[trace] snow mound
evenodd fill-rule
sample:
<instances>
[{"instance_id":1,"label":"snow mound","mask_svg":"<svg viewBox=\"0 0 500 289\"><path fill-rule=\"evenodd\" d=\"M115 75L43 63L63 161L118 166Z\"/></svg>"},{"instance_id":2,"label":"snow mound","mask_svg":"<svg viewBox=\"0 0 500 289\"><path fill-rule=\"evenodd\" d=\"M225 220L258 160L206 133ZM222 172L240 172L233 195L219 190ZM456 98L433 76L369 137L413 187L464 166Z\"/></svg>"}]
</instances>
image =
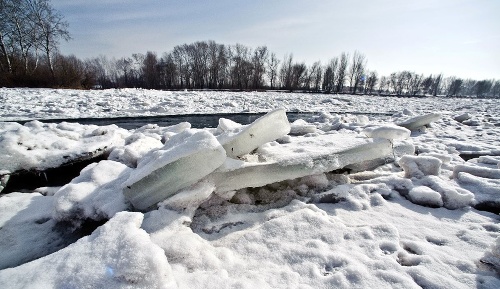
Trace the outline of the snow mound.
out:
<instances>
[{"instance_id":1,"label":"snow mound","mask_svg":"<svg viewBox=\"0 0 500 289\"><path fill-rule=\"evenodd\" d=\"M410 178L421 178L425 176L432 175L438 175L440 171L442 163L440 159L430 156L417 156L405 155L401 157L398 163L402 167L405 172L405 177Z\"/></svg>"},{"instance_id":2,"label":"snow mound","mask_svg":"<svg viewBox=\"0 0 500 289\"><path fill-rule=\"evenodd\" d=\"M95 231L90 236L82 238L75 243L55 253L17 267L0 271L0 282L4 287L13 289L18 288L177 288L172 271L163 250L151 242L149 235L139 227L144 219L141 213L122 212L117 214L109 221ZM30 272L29 278L25 275Z\"/></svg>"},{"instance_id":3,"label":"snow mound","mask_svg":"<svg viewBox=\"0 0 500 289\"><path fill-rule=\"evenodd\" d=\"M17 266L26 262L42 257L55 251L65 245L65 241L60 239L54 227L56 223L51 219L51 215L53 208L53 198L43 196L38 193L11 193L0 198L0 270L11 267Z\"/></svg>"},{"instance_id":4,"label":"snow mound","mask_svg":"<svg viewBox=\"0 0 500 289\"><path fill-rule=\"evenodd\" d=\"M40 170L57 167L72 160L83 159L104 153L115 146L123 145L124 141L124 137L129 135L129 132L114 125L100 127L93 125L85 125L63 122L58 124L50 123L42 123L38 121L32 121L22 125L15 123L0 123L0 170L6 170L12 172L24 169L25 170L35 169Z\"/></svg>"},{"instance_id":5,"label":"snow mound","mask_svg":"<svg viewBox=\"0 0 500 289\"><path fill-rule=\"evenodd\" d=\"M126 181L132 171L133 170L123 164L110 160L106 160L88 166L81 171L80 175L57 191L54 196L54 202L55 206L54 211L53 218L58 221L70 221L76 225L83 220L90 219L98 221L105 219L109 219L119 212L125 210L129 207L122 193L121 184Z\"/></svg>"}]
</instances>

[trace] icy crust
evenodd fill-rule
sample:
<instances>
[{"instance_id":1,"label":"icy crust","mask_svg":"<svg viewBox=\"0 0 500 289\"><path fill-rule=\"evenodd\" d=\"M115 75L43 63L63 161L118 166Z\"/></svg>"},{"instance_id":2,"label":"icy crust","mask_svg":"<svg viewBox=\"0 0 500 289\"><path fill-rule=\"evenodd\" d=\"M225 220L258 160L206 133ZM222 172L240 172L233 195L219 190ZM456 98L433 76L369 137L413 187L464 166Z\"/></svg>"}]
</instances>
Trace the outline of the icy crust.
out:
<instances>
[{"instance_id":1,"label":"icy crust","mask_svg":"<svg viewBox=\"0 0 500 289\"><path fill-rule=\"evenodd\" d=\"M152 243L149 235L140 228L144 216L139 213L121 212L95 231L90 236L82 238L75 243L55 253L17 267L0 271L0 283L5 288L177 288L172 270L162 249Z\"/></svg>"},{"instance_id":2,"label":"icy crust","mask_svg":"<svg viewBox=\"0 0 500 289\"><path fill-rule=\"evenodd\" d=\"M169 139L162 148L152 151L144 156L139 162L137 167L123 185L123 193L126 197L137 209L144 210L165 199L171 196L180 190L194 184L220 166L226 160L226 153L223 147L212 134L206 131L200 131L190 130L178 134Z\"/></svg>"},{"instance_id":3,"label":"icy crust","mask_svg":"<svg viewBox=\"0 0 500 289\"><path fill-rule=\"evenodd\" d=\"M41 170L49 168L54 168L76 159L83 159L106 152L115 146L124 144L124 137L129 135L129 132L114 125L106 126L85 125L63 122L58 124L50 123L42 123L38 121L33 121L22 125L15 123L0 123L0 170L4 170L14 172L22 169L27 170L34 169Z\"/></svg>"}]
</instances>

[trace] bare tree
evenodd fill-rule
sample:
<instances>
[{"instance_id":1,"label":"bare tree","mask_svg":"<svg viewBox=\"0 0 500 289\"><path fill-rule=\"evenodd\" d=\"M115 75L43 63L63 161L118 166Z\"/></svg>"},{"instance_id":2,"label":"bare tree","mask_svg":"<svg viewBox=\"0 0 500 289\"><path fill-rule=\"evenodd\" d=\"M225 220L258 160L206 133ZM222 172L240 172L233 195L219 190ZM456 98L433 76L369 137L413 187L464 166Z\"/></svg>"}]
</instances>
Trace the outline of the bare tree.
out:
<instances>
[{"instance_id":1,"label":"bare tree","mask_svg":"<svg viewBox=\"0 0 500 289\"><path fill-rule=\"evenodd\" d=\"M323 79L323 89L327 92L333 92L335 88L336 75L339 63L339 61L338 57L334 57L336 58L331 59L328 65L326 66Z\"/></svg>"},{"instance_id":2,"label":"bare tree","mask_svg":"<svg viewBox=\"0 0 500 289\"><path fill-rule=\"evenodd\" d=\"M292 85L293 69L292 71L293 63L293 55L291 54L289 55L285 55L280 71L281 86L286 89L292 90Z\"/></svg>"},{"instance_id":3,"label":"bare tree","mask_svg":"<svg viewBox=\"0 0 500 289\"><path fill-rule=\"evenodd\" d=\"M365 93L368 93L370 95L372 94L374 89L377 84L378 80L377 72L376 71L372 71L368 73L368 78L367 76L366 84Z\"/></svg>"},{"instance_id":4,"label":"bare tree","mask_svg":"<svg viewBox=\"0 0 500 289\"><path fill-rule=\"evenodd\" d=\"M312 64L311 71L312 79L311 81L313 85L314 90L316 91L320 91L321 89L322 78L323 70L322 66L320 61L318 61Z\"/></svg>"},{"instance_id":5,"label":"bare tree","mask_svg":"<svg viewBox=\"0 0 500 289\"><path fill-rule=\"evenodd\" d=\"M48 0L26 0L31 13L32 13L35 18L35 26L39 36L39 43L46 56L47 63L53 78L55 78L52 60L52 54L57 51L59 40L62 39L68 41L70 37L68 30L68 24L64 19L62 15L51 6Z\"/></svg>"},{"instance_id":6,"label":"bare tree","mask_svg":"<svg viewBox=\"0 0 500 289\"><path fill-rule=\"evenodd\" d=\"M433 96L437 96L440 92L442 76L442 74L440 74L434 78L433 81L431 88L432 90L432 94Z\"/></svg>"},{"instance_id":7,"label":"bare tree","mask_svg":"<svg viewBox=\"0 0 500 289\"><path fill-rule=\"evenodd\" d=\"M450 96L456 96L461 93L462 88L463 80L459 78L454 77L450 77L448 81L449 83L447 89L447 95Z\"/></svg>"},{"instance_id":8,"label":"bare tree","mask_svg":"<svg viewBox=\"0 0 500 289\"><path fill-rule=\"evenodd\" d=\"M355 51L352 58L352 63L350 67L349 74L349 81L350 89L351 93L356 94L356 93L358 86L362 80L363 77L366 64L366 60L364 55L357 51Z\"/></svg>"},{"instance_id":9,"label":"bare tree","mask_svg":"<svg viewBox=\"0 0 500 289\"><path fill-rule=\"evenodd\" d=\"M382 76L379 82L378 93L381 94L385 93L388 88L389 81L387 77L386 76Z\"/></svg>"},{"instance_id":10,"label":"bare tree","mask_svg":"<svg viewBox=\"0 0 500 289\"><path fill-rule=\"evenodd\" d=\"M341 93L343 92L344 85L346 77L349 55L348 53L343 52L340 57L338 69L336 75L337 73L336 84L336 92Z\"/></svg>"},{"instance_id":11,"label":"bare tree","mask_svg":"<svg viewBox=\"0 0 500 289\"><path fill-rule=\"evenodd\" d=\"M158 71L157 69L158 61L156 53L149 51L148 51L143 61L142 70L143 77L144 79L145 87L149 89L154 89L158 87L158 83L159 79Z\"/></svg>"},{"instance_id":12,"label":"bare tree","mask_svg":"<svg viewBox=\"0 0 500 289\"><path fill-rule=\"evenodd\" d=\"M493 85L493 81L491 80L481 80L476 83L476 87L475 91L476 97L482 97L488 94Z\"/></svg>"},{"instance_id":13,"label":"bare tree","mask_svg":"<svg viewBox=\"0 0 500 289\"><path fill-rule=\"evenodd\" d=\"M253 88L258 89L263 87L264 83L264 77L266 69L265 65L267 61L268 55L268 50L266 46L260 46L262 47L258 47L254 50L252 58L253 74L252 81L253 79Z\"/></svg>"},{"instance_id":14,"label":"bare tree","mask_svg":"<svg viewBox=\"0 0 500 289\"><path fill-rule=\"evenodd\" d=\"M491 89L491 96L494 97L498 97L496 98L500 97L500 80L496 80L493 85Z\"/></svg>"},{"instance_id":15,"label":"bare tree","mask_svg":"<svg viewBox=\"0 0 500 289\"><path fill-rule=\"evenodd\" d=\"M434 79L432 75L427 76L429 77L424 78L422 82L421 83L421 89L424 95L429 94L433 93L432 92L431 88L434 81L432 80Z\"/></svg>"},{"instance_id":16,"label":"bare tree","mask_svg":"<svg viewBox=\"0 0 500 289\"><path fill-rule=\"evenodd\" d=\"M275 53L271 53L270 57L268 58L267 65L268 69L267 70L267 74L270 82L270 86L272 90L273 89L276 83L277 78L278 74L278 68L280 61L276 56Z\"/></svg>"}]
</instances>

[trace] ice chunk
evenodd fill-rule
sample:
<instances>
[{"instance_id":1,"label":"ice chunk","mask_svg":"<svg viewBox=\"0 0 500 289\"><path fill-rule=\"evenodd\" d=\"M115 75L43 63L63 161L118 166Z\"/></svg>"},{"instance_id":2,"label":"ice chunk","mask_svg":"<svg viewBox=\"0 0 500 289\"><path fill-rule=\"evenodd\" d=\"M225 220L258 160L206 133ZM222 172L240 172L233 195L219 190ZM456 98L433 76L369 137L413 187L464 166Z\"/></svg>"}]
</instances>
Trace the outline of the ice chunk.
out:
<instances>
[{"instance_id":1,"label":"ice chunk","mask_svg":"<svg viewBox=\"0 0 500 289\"><path fill-rule=\"evenodd\" d=\"M5 288L143 288L177 288L172 270L162 249L152 242L148 234L140 228L143 218L142 213L120 212L108 222L93 232L91 236L83 237L75 243L55 253L17 267L0 271L0 284Z\"/></svg>"},{"instance_id":2,"label":"ice chunk","mask_svg":"<svg viewBox=\"0 0 500 289\"><path fill-rule=\"evenodd\" d=\"M496 179L492 179L479 177L472 175L466 172L461 172L457 174L457 180L461 186L469 190L474 193L475 199L478 204L487 205L491 207L496 207L496 211L500 211L500 180Z\"/></svg>"},{"instance_id":3,"label":"ice chunk","mask_svg":"<svg viewBox=\"0 0 500 289\"><path fill-rule=\"evenodd\" d=\"M242 125L229 119L221 118L219 120L219 124L217 128L217 132L220 133L235 131L241 128L242 126Z\"/></svg>"},{"instance_id":4,"label":"ice chunk","mask_svg":"<svg viewBox=\"0 0 500 289\"><path fill-rule=\"evenodd\" d=\"M500 169L494 169L483 167L467 165L458 165L454 167L453 172L453 177L456 178L460 172L466 172L472 175L485 178L494 179L500 179Z\"/></svg>"},{"instance_id":5,"label":"ice chunk","mask_svg":"<svg viewBox=\"0 0 500 289\"><path fill-rule=\"evenodd\" d=\"M149 153L139 161L137 169L133 171L129 178L124 184L123 193L126 197L137 209L145 210L157 203L169 197L182 189L194 184L223 164L226 158L226 153L222 146L212 134L206 131L196 131L192 130L183 132L174 136L166 142L164 147Z\"/></svg>"},{"instance_id":6,"label":"ice chunk","mask_svg":"<svg viewBox=\"0 0 500 289\"><path fill-rule=\"evenodd\" d=\"M399 164L405 172L405 177L410 178L421 178L428 175L438 175L442 164L441 160L437 158L429 156L415 156L405 155L399 160Z\"/></svg>"},{"instance_id":7,"label":"ice chunk","mask_svg":"<svg viewBox=\"0 0 500 289\"><path fill-rule=\"evenodd\" d=\"M126 210L128 206L122 193L121 184L126 181L130 174L132 169L123 164L110 160L106 160L98 163L91 164L81 171L80 175L74 179L55 193L54 198L55 209L53 215L54 219L61 221L63 220L70 221L78 225L80 221L88 218L95 220L110 219L118 212Z\"/></svg>"},{"instance_id":8,"label":"ice chunk","mask_svg":"<svg viewBox=\"0 0 500 289\"><path fill-rule=\"evenodd\" d=\"M410 137L411 131L403 127L392 125L386 125L382 126L374 127L369 127L363 130L362 133L364 133L367 137L374 138L382 138L391 140L398 139L405 139Z\"/></svg>"},{"instance_id":9,"label":"ice chunk","mask_svg":"<svg viewBox=\"0 0 500 289\"><path fill-rule=\"evenodd\" d=\"M221 142L229 157L237 157L249 153L263 144L277 139L289 133L291 128L284 109L278 109L267 114L259 118L249 125L244 127L239 131L233 135L223 134L218 137L219 141Z\"/></svg>"},{"instance_id":10,"label":"ice chunk","mask_svg":"<svg viewBox=\"0 0 500 289\"><path fill-rule=\"evenodd\" d=\"M441 179L437 176L426 176L419 182L421 185L429 187L433 190L441 194L442 199L444 207L451 209L456 209L464 207L471 205L474 201L474 194L467 190L457 187L455 187L449 182Z\"/></svg>"},{"instance_id":11,"label":"ice chunk","mask_svg":"<svg viewBox=\"0 0 500 289\"><path fill-rule=\"evenodd\" d=\"M437 113L431 113L429 114L428 114L411 118L397 124L399 126L401 126L413 131L419 128L427 125L440 119L441 118L441 114Z\"/></svg>"},{"instance_id":12,"label":"ice chunk","mask_svg":"<svg viewBox=\"0 0 500 289\"><path fill-rule=\"evenodd\" d=\"M492 165L499 165L500 163L500 157L498 156L479 156L478 161L478 163L480 163Z\"/></svg>"},{"instance_id":13,"label":"ice chunk","mask_svg":"<svg viewBox=\"0 0 500 289\"><path fill-rule=\"evenodd\" d=\"M420 205L432 207L443 207L443 201L440 193L437 192L428 187L424 186L418 186L411 189L408 194L408 198L414 203Z\"/></svg>"},{"instance_id":14,"label":"ice chunk","mask_svg":"<svg viewBox=\"0 0 500 289\"><path fill-rule=\"evenodd\" d=\"M464 113L453 117L454 120L458 122L463 122L470 119L472 116L471 117L470 113Z\"/></svg>"},{"instance_id":15,"label":"ice chunk","mask_svg":"<svg viewBox=\"0 0 500 289\"><path fill-rule=\"evenodd\" d=\"M393 142L393 147L394 155L398 158L402 157L404 155L414 155L415 153L415 147L411 140L397 140Z\"/></svg>"},{"instance_id":16,"label":"ice chunk","mask_svg":"<svg viewBox=\"0 0 500 289\"><path fill-rule=\"evenodd\" d=\"M246 162L238 160L229 159L211 175L215 181L217 191L228 191L248 187L257 187L272 183L330 171L354 164L373 159L387 157L392 153L390 141L383 139L370 139L358 137L352 134L333 134L329 135L321 135L314 137L293 137L290 143L280 145L276 143L268 143L257 150L263 162Z\"/></svg>"},{"instance_id":17,"label":"ice chunk","mask_svg":"<svg viewBox=\"0 0 500 289\"><path fill-rule=\"evenodd\" d=\"M208 181L203 181L182 190L173 196L160 203L159 205L167 208L179 211L186 209L195 209L202 203L210 197L215 190L214 184Z\"/></svg>"},{"instance_id":18,"label":"ice chunk","mask_svg":"<svg viewBox=\"0 0 500 289\"><path fill-rule=\"evenodd\" d=\"M291 124L290 134L293 135L304 135L309 133L313 133L317 132L316 126L312 124L310 124L305 121L301 119L298 119Z\"/></svg>"},{"instance_id":19,"label":"ice chunk","mask_svg":"<svg viewBox=\"0 0 500 289\"><path fill-rule=\"evenodd\" d=\"M151 150L162 147L163 145L159 139L149 136L147 136L142 133L134 133L133 135L125 139L125 146L114 148L107 159L115 160L133 168L137 167L137 161L143 156Z\"/></svg>"}]
</instances>

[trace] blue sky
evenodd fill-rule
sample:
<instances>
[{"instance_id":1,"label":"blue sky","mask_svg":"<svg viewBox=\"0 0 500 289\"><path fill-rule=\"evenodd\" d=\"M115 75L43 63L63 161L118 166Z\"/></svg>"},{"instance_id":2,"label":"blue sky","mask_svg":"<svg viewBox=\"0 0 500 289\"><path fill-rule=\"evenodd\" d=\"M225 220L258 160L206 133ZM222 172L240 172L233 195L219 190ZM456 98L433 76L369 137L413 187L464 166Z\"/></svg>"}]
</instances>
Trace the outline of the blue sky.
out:
<instances>
[{"instance_id":1,"label":"blue sky","mask_svg":"<svg viewBox=\"0 0 500 289\"><path fill-rule=\"evenodd\" d=\"M110 0L51 0L53 6L62 13L70 25L69 29L73 39L61 45L61 52L83 58L104 55L117 58L137 53L156 52L160 55L169 51L176 45L204 40L213 40L219 43L230 44L240 43L253 48L264 44L281 58L288 53L293 53L294 59L311 64L318 59L325 63L342 52L360 51L366 55L369 69L374 69L383 74L404 70L427 74L443 73L447 76L471 77L476 79L493 78L500 79L500 0L425 0L413 1L391 0L349 0L341 1L311 0L307 1L291 0L262 1L216 0L209 1L193 0L174 1L144 0L126 1Z\"/></svg>"}]
</instances>

